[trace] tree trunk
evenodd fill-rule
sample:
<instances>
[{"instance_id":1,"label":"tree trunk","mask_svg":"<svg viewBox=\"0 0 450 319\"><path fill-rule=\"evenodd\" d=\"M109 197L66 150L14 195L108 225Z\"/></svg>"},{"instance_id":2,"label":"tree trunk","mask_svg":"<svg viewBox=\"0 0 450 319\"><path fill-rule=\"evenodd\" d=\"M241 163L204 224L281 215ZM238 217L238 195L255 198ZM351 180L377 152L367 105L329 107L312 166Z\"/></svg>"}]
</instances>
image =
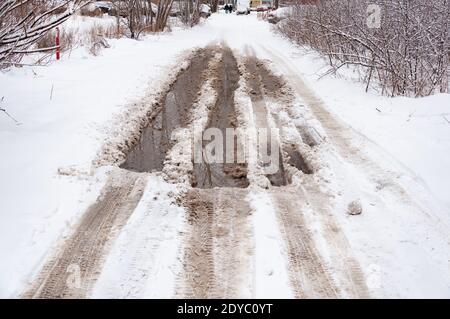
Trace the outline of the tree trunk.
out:
<instances>
[{"instance_id":1,"label":"tree trunk","mask_svg":"<svg viewBox=\"0 0 450 319\"><path fill-rule=\"evenodd\" d=\"M212 13L216 13L218 9L218 0L212 0L211 3L211 11Z\"/></svg>"}]
</instances>

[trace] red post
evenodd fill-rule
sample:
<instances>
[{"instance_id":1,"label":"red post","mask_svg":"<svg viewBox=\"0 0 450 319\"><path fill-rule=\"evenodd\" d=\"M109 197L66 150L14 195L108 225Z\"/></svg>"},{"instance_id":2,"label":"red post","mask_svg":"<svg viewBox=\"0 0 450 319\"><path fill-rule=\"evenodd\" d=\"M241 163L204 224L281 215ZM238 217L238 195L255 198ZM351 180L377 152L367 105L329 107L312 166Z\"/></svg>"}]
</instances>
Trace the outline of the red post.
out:
<instances>
[{"instance_id":1,"label":"red post","mask_svg":"<svg viewBox=\"0 0 450 319\"><path fill-rule=\"evenodd\" d=\"M56 47L56 59L59 60L60 60L61 53L60 48L60 30L58 26L56 29L56 37L55 41Z\"/></svg>"}]
</instances>

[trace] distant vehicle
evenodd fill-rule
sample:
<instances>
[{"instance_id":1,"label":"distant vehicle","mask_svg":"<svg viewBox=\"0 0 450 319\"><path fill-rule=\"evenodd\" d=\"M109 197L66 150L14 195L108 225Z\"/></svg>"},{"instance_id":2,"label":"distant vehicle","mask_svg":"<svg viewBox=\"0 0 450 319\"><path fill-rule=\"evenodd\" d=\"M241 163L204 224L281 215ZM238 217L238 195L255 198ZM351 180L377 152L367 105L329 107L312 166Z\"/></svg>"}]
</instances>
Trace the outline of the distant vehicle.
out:
<instances>
[{"instance_id":1,"label":"distant vehicle","mask_svg":"<svg viewBox=\"0 0 450 319\"><path fill-rule=\"evenodd\" d=\"M270 9L270 7L266 5L261 5L257 7L256 11L258 12L262 12L269 11Z\"/></svg>"},{"instance_id":2,"label":"distant vehicle","mask_svg":"<svg viewBox=\"0 0 450 319\"><path fill-rule=\"evenodd\" d=\"M250 0L237 0L236 5L236 14L239 15L244 14L246 15L250 14Z\"/></svg>"}]
</instances>

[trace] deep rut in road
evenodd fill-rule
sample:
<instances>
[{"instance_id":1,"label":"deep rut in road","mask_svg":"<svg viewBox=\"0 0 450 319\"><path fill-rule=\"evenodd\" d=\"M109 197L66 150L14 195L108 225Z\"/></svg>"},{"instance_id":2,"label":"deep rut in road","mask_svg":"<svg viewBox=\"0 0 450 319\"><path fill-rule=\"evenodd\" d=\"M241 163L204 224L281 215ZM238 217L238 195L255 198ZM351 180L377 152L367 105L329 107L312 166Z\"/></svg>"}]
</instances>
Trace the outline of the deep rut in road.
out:
<instances>
[{"instance_id":1,"label":"deep rut in road","mask_svg":"<svg viewBox=\"0 0 450 319\"><path fill-rule=\"evenodd\" d=\"M121 165L122 168L138 172L144 172L161 171L164 166L164 161L167 153L172 146L171 139L172 132L177 128L186 127L191 120L191 116L192 106L198 97L198 94L205 79L203 74L207 69L209 60L212 58L214 51L203 49L196 52L186 70L181 73L165 95L153 114L149 125L143 131L139 142L130 152L127 157L125 162Z\"/></svg>"},{"instance_id":2,"label":"deep rut in road","mask_svg":"<svg viewBox=\"0 0 450 319\"><path fill-rule=\"evenodd\" d=\"M182 200L182 204L187 208L189 233L186 237L186 245L184 252L183 275L179 278L178 297L187 298L239 298L242 287L247 278L242 278L246 268L250 267L252 250L251 241L252 233L250 224L251 210L245 199L247 191L236 188L223 188L219 189L191 189Z\"/></svg>"},{"instance_id":3,"label":"deep rut in road","mask_svg":"<svg viewBox=\"0 0 450 319\"><path fill-rule=\"evenodd\" d=\"M370 297L362 269L353 256L350 244L338 224L333 213L334 206L330 201L330 196L321 189L321 185L311 175L315 173L315 169L310 160L315 148L321 148L322 138L312 126L308 126L308 122L303 120L293 125L301 138L298 143L283 143L283 150L287 159L287 164L303 173L305 177L302 182L301 187L288 188L283 191L275 189L271 192L275 202L278 207L277 216L283 236L287 245L290 266L289 273L294 291L297 297L306 298L317 297L334 298L338 297L357 298L366 298ZM270 77L276 84L271 87L278 89L274 91L264 85L266 95L285 104L286 115L292 121L299 116L292 111L295 100L295 92L282 77L273 75ZM322 257L317 248L316 237L310 229L310 223L321 225L320 236L327 246L328 257ZM267 74L271 71L261 63L260 68L260 74ZM278 114L272 114L279 127L284 125ZM303 99L305 92L300 92ZM308 157L302 152L308 152Z\"/></svg>"},{"instance_id":4,"label":"deep rut in road","mask_svg":"<svg viewBox=\"0 0 450 319\"><path fill-rule=\"evenodd\" d=\"M265 88L268 92L275 93L280 88L280 84L276 81L273 81L273 76L262 67L262 62L257 60L255 57L249 57L245 60L246 76L246 81L248 88L250 91L250 98L252 102L253 112L255 116L255 124L257 129L269 129L270 127L268 121L268 112L264 97L264 92ZM286 186L288 183L288 179L285 171L282 152L280 147L275 147L277 154L279 167L275 173L266 175L272 186ZM268 158L271 158L272 147L272 143L279 145L279 141L274 141L274 136L269 132L267 146L258 144L258 148L266 147ZM269 166L271 163L263 158L259 161L262 166ZM263 154L265 151L258 151L258 154Z\"/></svg>"},{"instance_id":5,"label":"deep rut in road","mask_svg":"<svg viewBox=\"0 0 450 319\"><path fill-rule=\"evenodd\" d=\"M185 298L230 298L240 296L241 287L246 278L242 278L245 269L250 265L251 245L250 208L245 200L249 183L247 179L247 163L238 162L237 151L240 146L238 139L234 138L231 150L227 150L228 145L223 141L223 163L210 163L204 159L201 163L193 162L192 187L180 201L187 211L188 232L184 238L185 242L183 264L183 274L179 277L177 296ZM210 108L205 129L218 129L224 139L227 135L226 129L236 129L238 125L234 96L239 84L240 75L235 57L229 48L223 47L218 50L221 56L219 63L213 71L213 86L217 95L216 103ZM232 162L227 162L227 151L235 154ZM201 145L204 149L209 142L201 139Z\"/></svg>"},{"instance_id":6,"label":"deep rut in road","mask_svg":"<svg viewBox=\"0 0 450 319\"><path fill-rule=\"evenodd\" d=\"M202 163L194 163L192 186L199 188L230 187L237 187L244 188L249 185L247 178L247 167L246 163L238 163L235 155L233 163L226 162L226 154L232 152L236 155L237 151L240 146L236 138L233 144L234 150L227 150L228 145L223 142L226 136L226 129L237 129L237 120L234 101L234 94L238 86L239 76L239 72L236 60L230 49L226 48L221 50L222 58L221 62L215 71L216 75L215 80L213 85L217 93L217 101L209 113L208 121L206 129L218 129L222 134L222 141L218 141L223 145L223 154L222 163L213 163L204 156ZM202 145L203 149L209 142L203 139Z\"/></svg>"}]
</instances>

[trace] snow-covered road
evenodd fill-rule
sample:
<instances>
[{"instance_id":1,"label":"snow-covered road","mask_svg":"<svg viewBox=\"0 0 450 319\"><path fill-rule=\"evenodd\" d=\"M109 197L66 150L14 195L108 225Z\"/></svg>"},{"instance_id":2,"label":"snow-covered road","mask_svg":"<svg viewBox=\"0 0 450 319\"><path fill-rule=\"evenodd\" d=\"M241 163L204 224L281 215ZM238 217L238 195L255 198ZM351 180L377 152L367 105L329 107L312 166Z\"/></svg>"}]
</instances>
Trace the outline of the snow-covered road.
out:
<instances>
[{"instance_id":1,"label":"snow-covered road","mask_svg":"<svg viewBox=\"0 0 450 319\"><path fill-rule=\"evenodd\" d=\"M94 58L79 49L60 63L43 68L24 67L0 74L0 96L6 96L1 105L22 123L17 125L7 117L0 116L0 194L0 297L98 297L102 298L239 297L450 297L450 203L447 191L450 187L450 141L444 137L450 135L449 94L441 94L424 99L388 98L365 92L362 86L351 81L351 72L318 80L324 64L317 56L296 47L278 35L268 24L253 17L217 14L192 30L176 30L171 34L149 36L138 42L124 39L112 41L113 48ZM160 172L135 174L119 168L151 117L158 123L161 106L170 104L170 88L176 102L187 103L189 120L177 122L173 128L191 129L195 125L207 128L213 122L224 128L236 126L252 130L258 127L280 128L280 157L284 166L282 176L265 176L256 163L231 169L243 179L233 188L221 187L227 170L215 189L199 189L199 181L192 182L192 176L204 176L202 167L192 167L191 157L183 153L184 135L163 153ZM191 66L192 59L207 45L204 68L186 96L172 83ZM362 215L347 215L347 206L354 201L361 203ZM222 117L224 106L234 106Z\"/></svg>"}]
</instances>

